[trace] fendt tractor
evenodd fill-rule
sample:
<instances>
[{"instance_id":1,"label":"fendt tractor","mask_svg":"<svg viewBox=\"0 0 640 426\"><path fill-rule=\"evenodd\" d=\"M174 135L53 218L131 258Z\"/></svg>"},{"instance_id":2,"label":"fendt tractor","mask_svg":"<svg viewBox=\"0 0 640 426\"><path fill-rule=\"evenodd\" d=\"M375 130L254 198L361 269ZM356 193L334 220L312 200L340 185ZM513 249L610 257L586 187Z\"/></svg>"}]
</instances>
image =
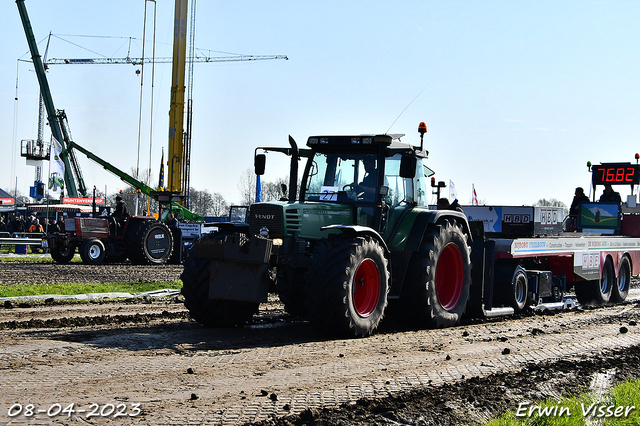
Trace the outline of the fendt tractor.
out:
<instances>
[{"instance_id":1,"label":"fendt tractor","mask_svg":"<svg viewBox=\"0 0 640 426\"><path fill-rule=\"evenodd\" d=\"M537 303L563 305L564 292L573 287L580 303L601 304L625 300L631 276L640 273L640 238L616 236L626 229L622 222L639 230L636 211L622 215L619 204L592 203L583 205L576 232L563 233L563 209L538 207L466 206L463 211L429 209L427 198L437 186L426 163L428 153L422 145L427 126L420 122L420 148L402 142L394 135L311 136L302 150L290 136L290 148L257 147L255 159L256 174L263 174L268 150L284 153L291 157L289 196L281 201L251 204L248 224L217 224L217 231L205 234L194 245L184 263L182 294L192 317L205 326L235 326L249 322L261 303L267 301L268 290L275 287L287 313L308 319L320 332L330 336L367 336L375 331L386 314L412 327L446 327L458 324L463 315L482 316L505 312L520 312ZM298 197L297 190L298 161L307 158ZM621 167L634 171L637 185L638 166L627 163Z\"/></svg>"},{"instance_id":2,"label":"fendt tractor","mask_svg":"<svg viewBox=\"0 0 640 426\"><path fill-rule=\"evenodd\" d=\"M51 235L48 240L48 244L52 259L59 263L69 263L74 256L77 248L81 258L84 263L96 265L105 262L115 263L124 261L128 258L134 264L164 264L170 260L174 244L174 239L171 230L163 223L152 217L140 216L130 216L121 224L112 216L105 217L79 217L65 218L63 231Z\"/></svg>"}]
</instances>

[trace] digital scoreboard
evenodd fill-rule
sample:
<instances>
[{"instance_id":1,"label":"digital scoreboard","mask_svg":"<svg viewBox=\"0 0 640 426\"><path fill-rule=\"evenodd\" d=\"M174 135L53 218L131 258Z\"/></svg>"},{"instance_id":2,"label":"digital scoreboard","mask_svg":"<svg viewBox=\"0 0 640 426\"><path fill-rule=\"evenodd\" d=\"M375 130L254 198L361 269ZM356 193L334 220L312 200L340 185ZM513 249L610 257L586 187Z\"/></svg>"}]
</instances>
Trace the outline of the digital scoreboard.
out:
<instances>
[{"instance_id":1,"label":"digital scoreboard","mask_svg":"<svg viewBox=\"0 0 640 426\"><path fill-rule=\"evenodd\" d=\"M640 164L622 163L606 163L598 165L592 165L592 183L594 186L599 185L624 185L636 185L640 183Z\"/></svg>"}]
</instances>

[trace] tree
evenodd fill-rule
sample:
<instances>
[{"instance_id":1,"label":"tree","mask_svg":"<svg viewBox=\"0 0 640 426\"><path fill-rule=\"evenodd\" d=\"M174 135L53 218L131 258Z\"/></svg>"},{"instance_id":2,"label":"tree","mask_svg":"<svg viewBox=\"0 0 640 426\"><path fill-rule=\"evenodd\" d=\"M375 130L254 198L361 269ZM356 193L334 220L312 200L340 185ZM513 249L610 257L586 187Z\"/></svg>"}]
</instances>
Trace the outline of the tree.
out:
<instances>
[{"instance_id":1,"label":"tree","mask_svg":"<svg viewBox=\"0 0 640 426\"><path fill-rule=\"evenodd\" d=\"M286 189L288 180L288 176L283 178L279 178L274 182L266 182L262 183L262 201L277 201L284 197L288 197L286 191L283 192L283 184Z\"/></svg>"},{"instance_id":2,"label":"tree","mask_svg":"<svg viewBox=\"0 0 640 426\"><path fill-rule=\"evenodd\" d=\"M243 174L242 174L238 183L238 188L240 192L241 198L241 204L247 206L255 202L256 198L256 176L254 172L251 168L247 168Z\"/></svg>"},{"instance_id":3,"label":"tree","mask_svg":"<svg viewBox=\"0 0 640 426\"><path fill-rule=\"evenodd\" d=\"M565 203L554 198L552 198L548 200L546 199L541 199L537 201L534 205L535 206L548 207L559 207L563 209L563 215L566 215L568 211L568 207Z\"/></svg>"},{"instance_id":4,"label":"tree","mask_svg":"<svg viewBox=\"0 0 640 426\"><path fill-rule=\"evenodd\" d=\"M134 186L127 184L120 194L119 191L111 197L107 204L118 194L122 196L130 214L135 215L139 214L142 215L152 214L158 212L159 206L157 201L150 197L138 192ZM144 183L149 186L153 186L153 177L148 170L143 170L139 176L136 176L135 168L131 167L129 174L134 177L139 181ZM138 212L135 211L136 201L138 206Z\"/></svg>"},{"instance_id":5,"label":"tree","mask_svg":"<svg viewBox=\"0 0 640 426\"><path fill-rule=\"evenodd\" d=\"M207 190L198 190L194 188L190 188L190 210L193 212L203 216L224 216L228 214L228 203L220 193L211 193Z\"/></svg>"}]
</instances>

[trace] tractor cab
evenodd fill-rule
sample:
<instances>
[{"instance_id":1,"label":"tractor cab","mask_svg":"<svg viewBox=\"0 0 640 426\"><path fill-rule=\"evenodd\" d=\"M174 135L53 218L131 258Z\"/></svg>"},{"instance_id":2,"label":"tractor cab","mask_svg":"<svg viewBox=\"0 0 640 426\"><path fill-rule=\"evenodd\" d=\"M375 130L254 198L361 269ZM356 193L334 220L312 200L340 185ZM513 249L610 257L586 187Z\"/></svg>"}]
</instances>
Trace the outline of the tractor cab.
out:
<instances>
[{"instance_id":1,"label":"tractor cab","mask_svg":"<svg viewBox=\"0 0 640 426\"><path fill-rule=\"evenodd\" d=\"M309 138L307 144L312 153L305 169L300 196L301 201L308 203L315 202L345 204L351 205L357 211L354 224L370 227L379 232L387 227L390 211L399 207L427 206L427 179L434 173L422 163L427 153L399 141L402 135L360 135L356 136L314 136Z\"/></svg>"}]
</instances>

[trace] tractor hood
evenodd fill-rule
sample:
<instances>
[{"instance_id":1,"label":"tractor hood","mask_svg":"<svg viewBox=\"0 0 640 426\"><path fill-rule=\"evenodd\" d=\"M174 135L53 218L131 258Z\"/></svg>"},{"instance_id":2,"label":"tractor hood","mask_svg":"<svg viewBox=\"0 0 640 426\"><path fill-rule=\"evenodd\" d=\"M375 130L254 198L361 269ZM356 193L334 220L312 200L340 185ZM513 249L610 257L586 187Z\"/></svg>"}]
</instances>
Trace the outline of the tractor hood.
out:
<instances>
[{"instance_id":1,"label":"tractor hood","mask_svg":"<svg viewBox=\"0 0 640 426\"><path fill-rule=\"evenodd\" d=\"M320 231L323 226L335 224L356 224L356 207L348 204L324 203L317 202L309 203L297 203L271 202L269 203L258 203L251 205L249 213L249 224L251 233L272 238L283 238L292 237L296 232L300 238L315 240L325 237L331 232L339 231Z\"/></svg>"}]
</instances>

